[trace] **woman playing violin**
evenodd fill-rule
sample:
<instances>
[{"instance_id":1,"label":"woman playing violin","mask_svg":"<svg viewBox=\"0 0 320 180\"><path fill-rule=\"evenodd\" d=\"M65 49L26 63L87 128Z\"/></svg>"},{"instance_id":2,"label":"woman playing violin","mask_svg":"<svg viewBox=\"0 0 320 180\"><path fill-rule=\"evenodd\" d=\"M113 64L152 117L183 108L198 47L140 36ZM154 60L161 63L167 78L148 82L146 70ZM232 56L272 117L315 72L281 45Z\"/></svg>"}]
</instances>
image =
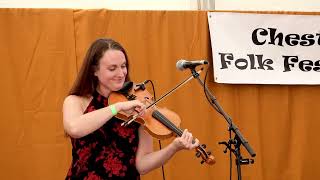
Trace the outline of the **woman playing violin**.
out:
<instances>
[{"instance_id":1,"label":"woman playing violin","mask_svg":"<svg viewBox=\"0 0 320 180\"><path fill-rule=\"evenodd\" d=\"M138 113L141 117L145 112L145 105L138 100L119 102L112 104L108 104L108 97L110 93L121 89L125 81L129 81L129 67L128 58L125 49L117 42L111 39L97 39L90 47L87 52L77 78L68 96L65 98L63 106L63 122L65 131L71 139L72 147L72 162L69 170L66 179L140 179L140 174L145 174L159 167L165 163L177 152L183 149L193 149L199 145L198 140L193 141L193 135L185 129L181 137L174 138L173 142L166 147L158 151L153 151L153 142L152 138L143 128L139 123L134 122L127 126L121 126L122 121L114 116L121 111L131 114Z\"/></svg>"}]
</instances>

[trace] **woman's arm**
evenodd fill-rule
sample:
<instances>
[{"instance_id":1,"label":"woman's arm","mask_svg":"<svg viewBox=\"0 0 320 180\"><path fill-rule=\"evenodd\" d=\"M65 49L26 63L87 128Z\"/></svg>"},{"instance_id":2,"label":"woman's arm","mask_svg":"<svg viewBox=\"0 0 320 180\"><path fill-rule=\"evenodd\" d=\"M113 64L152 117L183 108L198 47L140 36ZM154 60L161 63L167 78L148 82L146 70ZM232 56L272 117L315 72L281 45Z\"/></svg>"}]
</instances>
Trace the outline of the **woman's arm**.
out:
<instances>
[{"instance_id":1,"label":"woman's arm","mask_svg":"<svg viewBox=\"0 0 320 180\"><path fill-rule=\"evenodd\" d=\"M70 95L64 100L63 109L63 122L64 128L67 134L74 138L80 138L89 134L93 132L99 128L103 125L109 120L113 117L113 115L109 106L107 107L84 114L83 113L85 108L82 106L84 100L78 96ZM120 111L125 111L132 110L138 107L138 108L143 109L144 105L139 101L135 100L136 101L131 101L115 103L114 105L118 113Z\"/></svg>"},{"instance_id":2,"label":"woman's arm","mask_svg":"<svg viewBox=\"0 0 320 180\"><path fill-rule=\"evenodd\" d=\"M142 125L139 129L139 145L136 158L136 167L140 174L145 174L161 166L167 162L174 154L180 150L185 149L192 149L198 146L199 142L196 138L195 143L192 143L193 138L191 133L190 133L186 130L185 129L181 137L176 138L173 142L164 148L158 151L153 152L153 140L151 136L143 130L143 126Z\"/></svg>"}]
</instances>

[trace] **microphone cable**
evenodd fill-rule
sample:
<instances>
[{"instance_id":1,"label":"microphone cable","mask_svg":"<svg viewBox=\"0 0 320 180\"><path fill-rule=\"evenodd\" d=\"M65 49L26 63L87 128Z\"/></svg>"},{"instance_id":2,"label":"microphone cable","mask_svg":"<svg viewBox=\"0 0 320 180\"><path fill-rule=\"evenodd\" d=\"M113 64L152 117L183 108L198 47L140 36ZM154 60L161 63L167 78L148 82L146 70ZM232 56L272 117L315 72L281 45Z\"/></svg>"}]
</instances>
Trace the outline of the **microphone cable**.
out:
<instances>
[{"instance_id":1,"label":"microphone cable","mask_svg":"<svg viewBox=\"0 0 320 180\"><path fill-rule=\"evenodd\" d=\"M154 101L156 101L156 94L153 82L151 81L153 80L147 80L144 82L148 83L146 82L150 82L152 87L153 93ZM162 175L163 180L167 179L165 177L165 172L164 167L165 166L161 165ZM160 138L158 141L160 151L162 148L162 146Z\"/></svg>"},{"instance_id":2,"label":"microphone cable","mask_svg":"<svg viewBox=\"0 0 320 180\"><path fill-rule=\"evenodd\" d=\"M209 101L210 105L214 107L217 111L218 112L222 115L222 114L215 104L209 99L207 90L206 89L206 81L208 73L209 68L210 66L207 69L207 70L205 74L203 86L204 91L207 101ZM232 180L232 153L230 148L229 153L229 168L230 180ZM229 139L231 139L232 138L231 131L229 131Z\"/></svg>"},{"instance_id":3,"label":"microphone cable","mask_svg":"<svg viewBox=\"0 0 320 180\"><path fill-rule=\"evenodd\" d=\"M209 65L211 64L208 64L208 67L205 74L203 86L204 93L207 100L210 104L216 111L222 115L222 113L219 109L212 101L213 100L210 100L208 93L206 88L207 88L206 84L207 74L208 76L208 71L210 66Z\"/></svg>"}]
</instances>

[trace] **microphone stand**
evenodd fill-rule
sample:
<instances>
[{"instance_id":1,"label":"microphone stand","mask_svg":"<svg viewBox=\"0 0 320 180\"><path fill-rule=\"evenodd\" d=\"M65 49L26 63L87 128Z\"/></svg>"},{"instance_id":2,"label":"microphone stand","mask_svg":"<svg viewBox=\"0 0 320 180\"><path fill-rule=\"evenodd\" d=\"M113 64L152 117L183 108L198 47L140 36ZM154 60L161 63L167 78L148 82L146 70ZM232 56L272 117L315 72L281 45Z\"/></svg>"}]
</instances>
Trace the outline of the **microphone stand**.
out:
<instances>
[{"instance_id":1,"label":"microphone stand","mask_svg":"<svg viewBox=\"0 0 320 180\"><path fill-rule=\"evenodd\" d=\"M224 141L218 143L221 144L226 145L226 150L225 148L224 153L226 153L227 149L235 155L237 168L238 180L241 180L241 165L253 164L255 160L251 159L247 159L249 158L244 159L242 158L240 149L241 145L243 145L250 155L250 156L255 158L256 154L249 144L248 142L243 136L238 128L232 121L231 117L224 112L224 111L213 94L209 91L209 90L206 85L205 87L205 91L208 96L209 96L210 100L210 104L212 104L214 108L218 112L224 117L228 124L228 130L230 135L230 139L226 142ZM201 86L203 87L204 85L203 81L199 78L199 73L195 72L195 67L190 67L191 72L194 78L197 79ZM231 134L232 132L235 133L233 140ZM231 147L234 146L233 148Z\"/></svg>"}]
</instances>

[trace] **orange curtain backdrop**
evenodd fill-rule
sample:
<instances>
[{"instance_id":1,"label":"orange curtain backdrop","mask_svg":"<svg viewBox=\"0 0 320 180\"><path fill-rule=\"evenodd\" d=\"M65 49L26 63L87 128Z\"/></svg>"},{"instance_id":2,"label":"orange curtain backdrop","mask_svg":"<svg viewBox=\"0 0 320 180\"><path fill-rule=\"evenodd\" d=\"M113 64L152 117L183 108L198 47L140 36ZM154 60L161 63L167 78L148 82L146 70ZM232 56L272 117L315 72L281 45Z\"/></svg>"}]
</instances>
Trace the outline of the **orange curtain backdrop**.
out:
<instances>
[{"instance_id":1,"label":"orange curtain backdrop","mask_svg":"<svg viewBox=\"0 0 320 180\"><path fill-rule=\"evenodd\" d=\"M66 140L63 136L63 129L61 115L61 107L63 99L72 83L77 70L75 64L75 46L73 12L72 10L24 9L0 9L0 45L1 63L0 67L2 87L1 88L1 113L2 117L0 123L1 130L0 171L0 179L62 179L66 172L67 164L70 159L70 151Z\"/></svg>"},{"instance_id":2,"label":"orange curtain backdrop","mask_svg":"<svg viewBox=\"0 0 320 180\"><path fill-rule=\"evenodd\" d=\"M3 117L0 122L2 147L0 151L0 179L63 179L71 162L71 149L69 139L64 137L61 112L63 100L71 86L87 49L93 40L100 37L111 37L124 45L129 54L131 78L137 83L150 78L155 84L157 97L163 94L190 75L188 71L179 71L174 67L178 59L207 59L211 61L211 50L206 11L132 11L45 9L0 9L0 41L2 93L1 110ZM317 114L317 105L320 100L320 86L256 85L231 85L214 83L210 65L207 83L225 111L231 116L257 154L255 164L242 167L242 179L263 180L305 180L320 176L319 167L320 159L317 155L320 143L316 138L320 119ZM174 156L164 167L166 179L228 179L229 171L229 155L222 152L225 148L217 143L228 139L227 124L223 118L210 107L204 96L202 89L196 80L192 80L160 103L159 107L167 107L178 113L182 119L182 128L186 128L212 151L218 162L212 166L200 165L200 160L194 157L194 151L183 151ZM161 169L157 169L149 174L141 177L145 180L162 179ZM162 147L169 143L172 139L162 141ZM243 157L248 157L246 150L242 148ZM154 148L158 149L158 142L154 140ZM233 170L234 179L237 171ZM200 78L204 77L203 71Z\"/></svg>"}]
</instances>

